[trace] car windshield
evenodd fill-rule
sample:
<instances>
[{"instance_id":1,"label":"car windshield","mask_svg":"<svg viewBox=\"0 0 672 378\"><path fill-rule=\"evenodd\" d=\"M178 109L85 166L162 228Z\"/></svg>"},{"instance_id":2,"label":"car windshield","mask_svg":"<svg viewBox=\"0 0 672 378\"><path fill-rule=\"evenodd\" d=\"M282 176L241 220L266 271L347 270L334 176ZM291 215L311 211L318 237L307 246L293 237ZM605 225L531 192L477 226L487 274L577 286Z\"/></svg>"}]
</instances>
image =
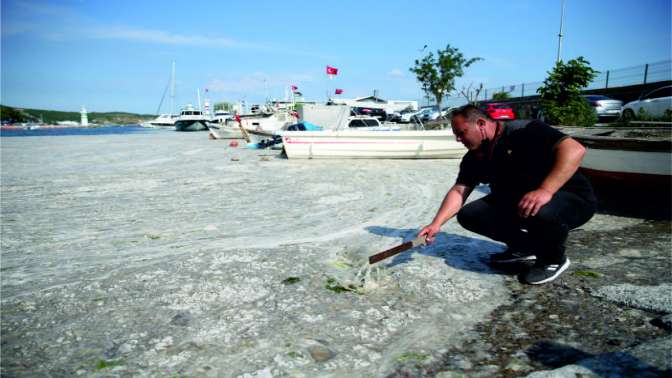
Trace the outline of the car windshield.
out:
<instances>
[{"instance_id":1,"label":"car windshield","mask_svg":"<svg viewBox=\"0 0 672 378\"><path fill-rule=\"evenodd\" d=\"M665 97L672 97L672 86L668 86L670 87L665 87L661 88L649 93L648 95L643 98L647 99L651 99Z\"/></svg>"},{"instance_id":2,"label":"car windshield","mask_svg":"<svg viewBox=\"0 0 672 378\"><path fill-rule=\"evenodd\" d=\"M508 105L502 104L498 104L500 105L495 105L494 108L497 109L508 109L512 108Z\"/></svg>"},{"instance_id":3,"label":"car windshield","mask_svg":"<svg viewBox=\"0 0 672 378\"><path fill-rule=\"evenodd\" d=\"M590 101L611 100L610 99L610 98L605 96L599 95L588 95L583 97Z\"/></svg>"}]
</instances>

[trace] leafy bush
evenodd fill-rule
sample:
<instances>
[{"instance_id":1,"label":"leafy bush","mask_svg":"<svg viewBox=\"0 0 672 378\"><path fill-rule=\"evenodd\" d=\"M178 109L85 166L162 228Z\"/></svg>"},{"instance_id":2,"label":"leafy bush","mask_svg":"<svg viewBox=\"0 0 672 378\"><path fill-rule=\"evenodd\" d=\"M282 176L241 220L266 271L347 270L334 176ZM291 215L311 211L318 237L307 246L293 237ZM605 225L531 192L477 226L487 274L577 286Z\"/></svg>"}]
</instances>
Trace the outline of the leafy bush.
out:
<instances>
[{"instance_id":1,"label":"leafy bush","mask_svg":"<svg viewBox=\"0 0 672 378\"><path fill-rule=\"evenodd\" d=\"M507 92L497 92L492 95L492 100L497 101L502 101L507 100L511 98L510 94Z\"/></svg>"},{"instance_id":2,"label":"leafy bush","mask_svg":"<svg viewBox=\"0 0 672 378\"><path fill-rule=\"evenodd\" d=\"M591 126L597 122L597 116L593 108L580 95L581 89L586 87L599 72L591 68L588 61L581 57L566 62L558 61L553 69L545 80L543 86L538 89L541 97L541 103L546 122L557 125Z\"/></svg>"}]
</instances>

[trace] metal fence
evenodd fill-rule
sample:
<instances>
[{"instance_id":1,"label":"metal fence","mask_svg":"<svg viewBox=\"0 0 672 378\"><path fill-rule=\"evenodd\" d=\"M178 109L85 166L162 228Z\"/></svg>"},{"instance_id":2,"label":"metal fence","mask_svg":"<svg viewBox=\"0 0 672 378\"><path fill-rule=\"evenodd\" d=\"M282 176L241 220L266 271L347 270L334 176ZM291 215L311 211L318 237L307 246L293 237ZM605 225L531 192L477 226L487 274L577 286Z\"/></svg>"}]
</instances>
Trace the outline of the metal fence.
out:
<instances>
[{"instance_id":1,"label":"metal fence","mask_svg":"<svg viewBox=\"0 0 672 378\"><path fill-rule=\"evenodd\" d=\"M672 60L665 61L618 69L601 71L589 85L585 88L586 90L627 86L672 80ZM484 89L477 98L478 101L490 100L495 93L503 92L508 93L510 97L518 97L533 96L538 94L537 90L543 85L543 81L537 82L524 83ZM459 96L451 96L446 99L447 106L456 106L466 103L466 98Z\"/></svg>"}]
</instances>

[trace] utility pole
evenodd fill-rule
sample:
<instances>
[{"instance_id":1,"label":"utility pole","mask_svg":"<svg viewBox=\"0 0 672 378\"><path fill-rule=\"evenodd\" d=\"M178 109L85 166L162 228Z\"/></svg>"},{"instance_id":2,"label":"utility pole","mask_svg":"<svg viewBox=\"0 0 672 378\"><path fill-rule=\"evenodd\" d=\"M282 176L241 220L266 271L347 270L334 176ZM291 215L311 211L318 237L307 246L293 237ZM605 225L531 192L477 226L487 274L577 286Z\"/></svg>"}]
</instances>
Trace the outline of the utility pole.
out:
<instances>
[{"instance_id":1,"label":"utility pole","mask_svg":"<svg viewBox=\"0 0 672 378\"><path fill-rule=\"evenodd\" d=\"M558 45L556 63L560 61L561 59L561 54L563 30L563 26L564 10L565 0L561 0L561 9L560 26L560 30L558 36Z\"/></svg>"}]
</instances>

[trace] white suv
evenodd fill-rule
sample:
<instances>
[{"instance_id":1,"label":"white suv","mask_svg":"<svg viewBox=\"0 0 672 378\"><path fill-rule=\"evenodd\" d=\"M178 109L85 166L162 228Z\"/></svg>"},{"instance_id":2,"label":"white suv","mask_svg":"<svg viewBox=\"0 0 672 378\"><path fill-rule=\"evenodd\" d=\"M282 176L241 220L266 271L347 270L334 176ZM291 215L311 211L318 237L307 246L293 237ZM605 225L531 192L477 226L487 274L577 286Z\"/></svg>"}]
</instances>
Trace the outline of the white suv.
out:
<instances>
[{"instance_id":1,"label":"white suv","mask_svg":"<svg viewBox=\"0 0 672 378\"><path fill-rule=\"evenodd\" d=\"M626 119L624 120L636 119L642 110L647 116L656 117L664 117L667 111L672 111L672 86L664 86L666 87L659 88L643 96L638 100L630 102L624 105L621 111L621 118Z\"/></svg>"}]
</instances>

